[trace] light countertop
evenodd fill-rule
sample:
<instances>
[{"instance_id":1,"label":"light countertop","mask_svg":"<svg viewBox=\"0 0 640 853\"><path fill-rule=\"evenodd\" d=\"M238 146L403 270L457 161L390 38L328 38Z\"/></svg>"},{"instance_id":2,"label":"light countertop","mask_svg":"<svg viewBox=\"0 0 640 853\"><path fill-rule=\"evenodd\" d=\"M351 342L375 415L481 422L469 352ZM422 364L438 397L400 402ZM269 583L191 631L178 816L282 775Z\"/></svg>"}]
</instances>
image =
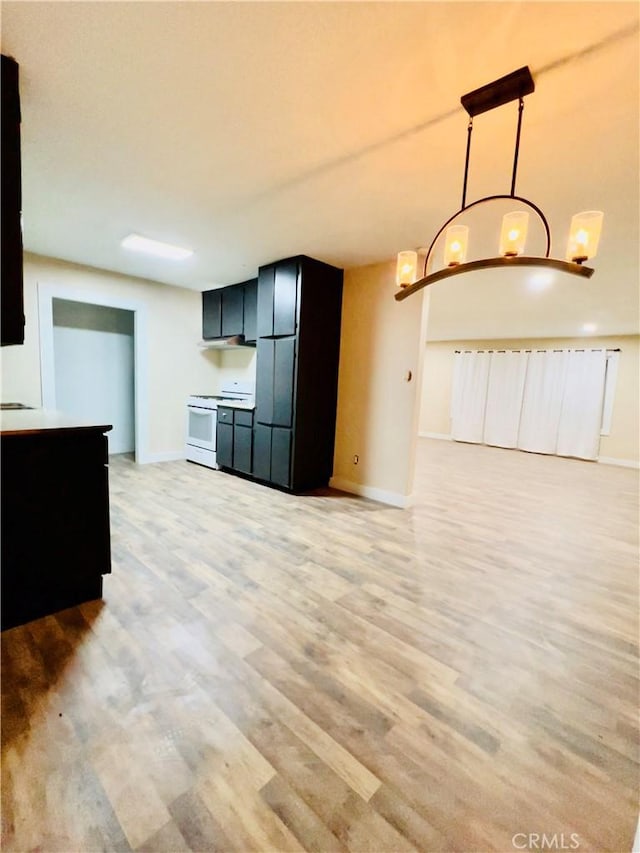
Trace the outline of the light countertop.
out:
<instances>
[{"instance_id":1,"label":"light countertop","mask_svg":"<svg viewBox=\"0 0 640 853\"><path fill-rule=\"evenodd\" d=\"M217 407L224 407L240 409L251 410L255 410L255 401L252 402L240 400L225 400L224 402L220 401Z\"/></svg>"},{"instance_id":2,"label":"light countertop","mask_svg":"<svg viewBox=\"0 0 640 853\"><path fill-rule=\"evenodd\" d=\"M112 425L75 417L55 410L34 409L0 411L0 435L30 434L54 431L97 430L105 432L112 430Z\"/></svg>"}]
</instances>

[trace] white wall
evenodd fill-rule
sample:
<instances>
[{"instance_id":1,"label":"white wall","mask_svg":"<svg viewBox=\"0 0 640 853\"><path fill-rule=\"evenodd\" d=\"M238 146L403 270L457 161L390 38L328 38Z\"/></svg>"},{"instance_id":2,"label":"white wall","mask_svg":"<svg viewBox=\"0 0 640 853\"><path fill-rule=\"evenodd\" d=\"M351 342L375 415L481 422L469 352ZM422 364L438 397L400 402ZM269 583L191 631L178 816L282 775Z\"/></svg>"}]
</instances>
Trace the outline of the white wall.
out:
<instances>
[{"instance_id":1,"label":"white wall","mask_svg":"<svg viewBox=\"0 0 640 853\"><path fill-rule=\"evenodd\" d=\"M146 398L142 401L146 416L146 460L150 461L179 456L184 452L186 421L186 399L190 394L218 388L218 367L211 353L199 349L197 344L201 337L201 296L199 292L134 278L26 253L25 258L24 292L26 324L24 345L3 347L0 355L2 376L2 399L37 406L42 404L37 287L39 282L62 289L66 299L100 303L100 296L138 303L146 313L146 353L148 369Z\"/></svg>"},{"instance_id":2,"label":"white wall","mask_svg":"<svg viewBox=\"0 0 640 853\"><path fill-rule=\"evenodd\" d=\"M617 461L638 465L640 456L640 336L630 336L558 338L438 341L426 342L420 417L420 434L448 436L450 432L450 405L454 350L507 349L553 349L585 347L590 348L620 348L620 353L610 435L600 437L600 459Z\"/></svg>"},{"instance_id":3,"label":"white wall","mask_svg":"<svg viewBox=\"0 0 640 853\"><path fill-rule=\"evenodd\" d=\"M54 347L56 408L83 419L112 424L113 428L107 433L109 454L133 452L135 445L134 414L134 312L107 307L53 299L53 335Z\"/></svg>"}]
</instances>

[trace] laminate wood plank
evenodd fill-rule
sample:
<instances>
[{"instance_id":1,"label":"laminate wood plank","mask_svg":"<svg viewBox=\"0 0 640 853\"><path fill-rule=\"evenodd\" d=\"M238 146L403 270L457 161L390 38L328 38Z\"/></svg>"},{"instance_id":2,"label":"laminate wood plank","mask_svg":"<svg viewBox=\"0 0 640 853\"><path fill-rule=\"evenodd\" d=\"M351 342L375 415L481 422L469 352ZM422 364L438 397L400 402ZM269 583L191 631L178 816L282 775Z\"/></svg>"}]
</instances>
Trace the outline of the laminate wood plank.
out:
<instances>
[{"instance_id":1,"label":"laminate wood plank","mask_svg":"<svg viewBox=\"0 0 640 853\"><path fill-rule=\"evenodd\" d=\"M174 822L170 820L142 844L136 848L136 853L173 853L178 850L185 850L187 846L186 840Z\"/></svg>"},{"instance_id":2,"label":"laminate wood plank","mask_svg":"<svg viewBox=\"0 0 640 853\"><path fill-rule=\"evenodd\" d=\"M280 819L301 844L303 849L312 853L344 853L347 849L329 829L323 821L313 810L292 788L288 786L280 776L275 776L261 791L261 796L271 809Z\"/></svg>"},{"instance_id":3,"label":"laminate wood plank","mask_svg":"<svg viewBox=\"0 0 640 853\"><path fill-rule=\"evenodd\" d=\"M234 848L230 840L196 792L192 788L170 804L169 809L175 824L185 840L186 849L200 853L227 853ZM173 850L183 850L185 846L175 846Z\"/></svg>"}]
</instances>

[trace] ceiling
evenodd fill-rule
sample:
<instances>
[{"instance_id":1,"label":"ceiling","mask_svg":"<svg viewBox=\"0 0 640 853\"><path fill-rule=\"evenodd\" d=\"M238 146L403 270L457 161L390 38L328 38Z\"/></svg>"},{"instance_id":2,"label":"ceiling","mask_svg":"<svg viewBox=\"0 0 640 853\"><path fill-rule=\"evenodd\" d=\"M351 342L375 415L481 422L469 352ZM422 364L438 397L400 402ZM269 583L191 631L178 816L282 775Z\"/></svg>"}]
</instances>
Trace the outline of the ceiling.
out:
<instances>
[{"instance_id":1,"label":"ceiling","mask_svg":"<svg viewBox=\"0 0 640 853\"><path fill-rule=\"evenodd\" d=\"M551 253L562 257L572 213L594 208L606 211L603 237L593 279L530 294L526 281L502 313L511 337L539 334L539 320L549 335L576 333L582 322L596 322L604 334L638 333L638 250L639 8L637 3L291 2L3 2L2 49L20 62L23 121L23 198L25 247L36 253L198 290L252 278L261 264L302 252L345 268L387 260L400 249L427 245L439 227L459 207L467 118L459 103L460 95L528 63L536 81L536 92L526 100L517 190L545 210L555 240ZM509 190L516 110L512 105L476 118L468 199ZM496 283L462 278L432 287L432 325L443 320L440 336L475 336L473 328L451 330L451 322L481 323L480 338L496 313L482 294ZM131 232L194 249L194 255L182 263L156 260L124 250L119 241Z\"/></svg>"}]
</instances>

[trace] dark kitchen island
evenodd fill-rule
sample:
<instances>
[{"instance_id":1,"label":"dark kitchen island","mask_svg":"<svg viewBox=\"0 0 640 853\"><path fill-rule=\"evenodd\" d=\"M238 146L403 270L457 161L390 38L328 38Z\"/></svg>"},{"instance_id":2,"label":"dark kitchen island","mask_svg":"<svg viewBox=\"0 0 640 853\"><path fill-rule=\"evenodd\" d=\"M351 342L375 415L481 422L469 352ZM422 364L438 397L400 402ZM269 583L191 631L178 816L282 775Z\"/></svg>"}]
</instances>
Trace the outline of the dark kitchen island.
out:
<instances>
[{"instance_id":1,"label":"dark kitchen island","mask_svg":"<svg viewBox=\"0 0 640 853\"><path fill-rule=\"evenodd\" d=\"M106 433L113 427L109 425L83 422L52 410L0 411L1 495L1 610L2 630L102 596L102 576L111 572L108 478L108 449Z\"/></svg>"}]
</instances>

